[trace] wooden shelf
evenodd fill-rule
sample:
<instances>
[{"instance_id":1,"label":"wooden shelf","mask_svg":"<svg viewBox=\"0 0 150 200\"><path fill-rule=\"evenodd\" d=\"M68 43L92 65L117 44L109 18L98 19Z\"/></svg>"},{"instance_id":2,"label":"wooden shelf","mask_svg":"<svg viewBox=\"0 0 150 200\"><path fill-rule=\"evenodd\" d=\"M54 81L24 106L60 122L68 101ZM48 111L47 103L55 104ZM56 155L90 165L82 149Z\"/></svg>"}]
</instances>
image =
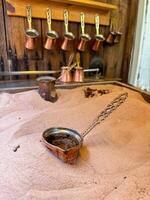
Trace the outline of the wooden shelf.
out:
<instances>
[{"instance_id":1,"label":"wooden shelf","mask_svg":"<svg viewBox=\"0 0 150 200\"><path fill-rule=\"evenodd\" d=\"M51 0L51 1L63 3L68 4L74 5L78 5L82 6L95 8L97 9L108 10L117 9L117 6L111 4L100 2L99 2L92 0Z\"/></svg>"},{"instance_id":2,"label":"wooden shelf","mask_svg":"<svg viewBox=\"0 0 150 200\"><path fill-rule=\"evenodd\" d=\"M31 5L32 7L32 16L36 18L40 18L45 19L46 17L46 8L49 7L52 9L52 19L57 20L63 20L63 13L64 9L68 9L69 13L70 13L69 17L69 21L76 22L80 22L80 12L84 12L86 15L86 23L93 24L94 24L94 17L97 12L100 16L100 21L101 25L109 25L110 17L110 10L117 9L117 6L110 4L99 2L92 0L86 0L88 1L82 0L49 0L45 1L41 0L8 0L6 1L7 9L7 14L11 16L19 16L26 17L26 9L25 9L27 5Z\"/></svg>"}]
</instances>

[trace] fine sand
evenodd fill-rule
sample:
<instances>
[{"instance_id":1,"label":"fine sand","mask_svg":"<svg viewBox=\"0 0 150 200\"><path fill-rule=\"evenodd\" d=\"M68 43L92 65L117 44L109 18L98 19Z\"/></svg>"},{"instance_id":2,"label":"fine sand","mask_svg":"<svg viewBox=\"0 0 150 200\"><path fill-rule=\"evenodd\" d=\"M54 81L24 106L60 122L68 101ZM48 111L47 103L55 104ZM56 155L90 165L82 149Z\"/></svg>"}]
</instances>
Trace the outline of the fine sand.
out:
<instances>
[{"instance_id":1,"label":"fine sand","mask_svg":"<svg viewBox=\"0 0 150 200\"><path fill-rule=\"evenodd\" d=\"M83 87L70 90L57 90L59 99L56 103L52 103L44 101L35 90L16 94L10 94L4 93L0 94L0 200L88 200L150 200L150 104L144 101L140 94L121 87L110 85L102 85L100 86L92 86L93 88L110 89L112 93L101 96L96 96L92 98L84 98ZM98 126L86 136L83 146L80 151L80 155L75 165L69 165L62 162L50 153L41 141L41 135L45 129L56 126L71 128L76 130L81 134L104 107L120 94L127 91L129 95L128 99L110 116L102 124ZM14 148L18 146L18 150Z\"/></svg>"}]
</instances>

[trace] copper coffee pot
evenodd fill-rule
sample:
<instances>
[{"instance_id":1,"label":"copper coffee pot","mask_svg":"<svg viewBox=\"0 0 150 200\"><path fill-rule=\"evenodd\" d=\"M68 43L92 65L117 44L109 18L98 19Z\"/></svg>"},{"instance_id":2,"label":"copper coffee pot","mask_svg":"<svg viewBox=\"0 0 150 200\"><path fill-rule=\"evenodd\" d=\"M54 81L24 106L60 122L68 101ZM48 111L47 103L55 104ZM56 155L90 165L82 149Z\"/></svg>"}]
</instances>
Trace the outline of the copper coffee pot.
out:
<instances>
[{"instance_id":1,"label":"copper coffee pot","mask_svg":"<svg viewBox=\"0 0 150 200\"><path fill-rule=\"evenodd\" d=\"M39 93L42 98L47 101L54 102L57 100L57 95L55 87L55 82L57 80L53 77L47 76L43 76L38 78L37 79L39 86Z\"/></svg>"},{"instance_id":2,"label":"copper coffee pot","mask_svg":"<svg viewBox=\"0 0 150 200\"><path fill-rule=\"evenodd\" d=\"M90 39L91 41L91 36L90 38L89 34L85 34L85 15L82 11L80 15L81 27L81 33L80 40L79 44L77 48L79 51L84 51L85 49L86 44Z\"/></svg>"},{"instance_id":3,"label":"copper coffee pot","mask_svg":"<svg viewBox=\"0 0 150 200\"><path fill-rule=\"evenodd\" d=\"M114 24L113 26L112 22L111 20L110 31L106 40L107 43L111 45L112 44L114 44L114 41L116 37L116 32L112 29L114 29Z\"/></svg>"},{"instance_id":4,"label":"copper coffee pot","mask_svg":"<svg viewBox=\"0 0 150 200\"><path fill-rule=\"evenodd\" d=\"M68 21L69 15L67 10L64 10L64 21L65 29L64 40L61 46L61 49L67 51L69 46L69 45L72 41L73 39L74 41L75 37L73 33L68 31Z\"/></svg>"},{"instance_id":5,"label":"copper coffee pot","mask_svg":"<svg viewBox=\"0 0 150 200\"><path fill-rule=\"evenodd\" d=\"M36 39L39 35L39 32L36 30L32 28L32 10L31 6L27 6L26 9L27 13L28 29L26 31L26 38L27 36L26 41L25 47L28 49L33 50L35 47L35 37Z\"/></svg>"},{"instance_id":6,"label":"copper coffee pot","mask_svg":"<svg viewBox=\"0 0 150 200\"><path fill-rule=\"evenodd\" d=\"M101 124L102 123L109 117L110 117L113 112L117 112L115 111L125 102L128 97L128 93L123 93L119 95L114 99L99 113L97 115L94 119L85 130L82 134L78 132L75 130L69 128L65 128L58 126L52 127L44 131L42 135L42 140L47 148L58 158L64 162L70 164L75 164L77 159L78 158L80 149L83 145L84 139L96 126ZM79 124L80 122L80 117L79 119Z\"/></svg>"},{"instance_id":7,"label":"copper coffee pot","mask_svg":"<svg viewBox=\"0 0 150 200\"><path fill-rule=\"evenodd\" d=\"M65 66L61 68L62 72L61 73L60 81L64 83L67 83L72 81L72 76L71 71L70 71L68 66Z\"/></svg>"},{"instance_id":8,"label":"copper coffee pot","mask_svg":"<svg viewBox=\"0 0 150 200\"><path fill-rule=\"evenodd\" d=\"M74 54L73 52L69 57L68 64L67 66L64 66L60 69L62 69L61 74L61 76L57 79L64 83L71 82L72 80L72 76L71 72L72 68L76 65L73 64L72 66L71 63L73 62Z\"/></svg>"},{"instance_id":9,"label":"copper coffee pot","mask_svg":"<svg viewBox=\"0 0 150 200\"><path fill-rule=\"evenodd\" d=\"M117 30L116 35L114 42L116 44L118 44L120 41L123 33L118 31Z\"/></svg>"},{"instance_id":10,"label":"copper coffee pot","mask_svg":"<svg viewBox=\"0 0 150 200\"><path fill-rule=\"evenodd\" d=\"M104 36L99 33L100 22L100 18L99 15L95 15L95 22L96 34L94 43L92 49L94 51L98 51L100 46L105 39Z\"/></svg>"},{"instance_id":11,"label":"copper coffee pot","mask_svg":"<svg viewBox=\"0 0 150 200\"><path fill-rule=\"evenodd\" d=\"M84 73L83 69L80 65L80 55L78 52L76 55L76 59L77 67L76 65L73 79L74 82L83 82L84 78Z\"/></svg>"},{"instance_id":12,"label":"copper coffee pot","mask_svg":"<svg viewBox=\"0 0 150 200\"><path fill-rule=\"evenodd\" d=\"M62 69L61 74L61 76L57 79L64 83L71 82L72 82L73 78L72 80L72 75L71 71L76 65L76 63L74 63L70 66L65 66L60 69Z\"/></svg>"},{"instance_id":13,"label":"copper coffee pot","mask_svg":"<svg viewBox=\"0 0 150 200\"><path fill-rule=\"evenodd\" d=\"M52 30L51 25L51 19L52 13L50 9L51 8L47 8L46 15L47 13L47 21L48 27L47 38L46 42L44 46L45 49L49 50L53 49L56 44L56 41L58 37L58 33L56 31Z\"/></svg>"}]
</instances>

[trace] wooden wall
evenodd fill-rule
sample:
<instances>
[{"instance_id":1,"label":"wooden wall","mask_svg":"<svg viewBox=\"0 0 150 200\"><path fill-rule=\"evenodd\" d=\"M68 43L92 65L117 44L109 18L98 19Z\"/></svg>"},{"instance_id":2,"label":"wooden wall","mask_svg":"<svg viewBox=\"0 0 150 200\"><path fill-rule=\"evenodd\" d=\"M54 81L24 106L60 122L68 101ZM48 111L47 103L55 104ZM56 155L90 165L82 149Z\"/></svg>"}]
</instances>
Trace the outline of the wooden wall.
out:
<instances>
[{"instance_id":1,"label":"wooden wall","mask_svg":"<svg viewBox=\"0 0 150 200\"><path fill-rule=\"evenodd\" d=\"M37 48L35 51L28 51L24 48L25 38L25 31L27 27L26 19L21 17L8 17L6 13L6 5L5 0L0 0L0 33L1 37L0 42L0 71L9 70L15 71L26 70L55 70L60 69L61 66L67 62L69 53L62 52L59 48L53 51L48 51L43 48L43 44L45 43L47 27L46 20L40 19L33 19L33 24L35 28L40 32L40 38L38 39ZM136 19L138 3L138 0L101 0L101 2L106 2L114 4L119 6L119 10L112 13L112 17L113 16L119 15L122 21L122 29L123 35L120 43L112 46L105 45L104 44L96 54L100 56L105 60L106 66L106 72L105 77L110 78L122 78L125 82L127 79L129 66L136 23ZM89 47L81 56L81 61L84 68L88 68L91 60L95 54L91 51L90 47L92 44L92 40ZM58 42L59 46L61 45L63 39L63 35L64 29L63 22L57 21L53 21L52 28L59 33L60 38ZM76 49L76 47L80 33L80 24L76 23L70 23L69 25L70 29L75 35L77 39L74 44L74 52ZM94 39L95 29L94 25L90 25L86 24L86 30ZM101 33L107 36L109 31L109 27L101 26ZM19 79L35 78L35 75L29 76L20 76ZM9 79L11 77L6 77L5 79ZM18 77L14 77L14 79L18 79Z\"/></svg>"}]
</instances>

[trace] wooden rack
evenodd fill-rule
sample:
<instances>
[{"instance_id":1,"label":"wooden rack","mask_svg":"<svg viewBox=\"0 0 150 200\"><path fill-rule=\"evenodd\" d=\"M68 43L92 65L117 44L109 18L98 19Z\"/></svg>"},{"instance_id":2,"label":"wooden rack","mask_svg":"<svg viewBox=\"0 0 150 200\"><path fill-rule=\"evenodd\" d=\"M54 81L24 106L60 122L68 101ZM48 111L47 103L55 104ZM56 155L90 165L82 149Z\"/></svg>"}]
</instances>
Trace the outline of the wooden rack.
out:
<instances>
[{"instance_id":1,"label":"wooden rack","mask_svg":"<svg viewBox=\"0 0 150 200\"><path fill-rule=\"evenodd\" d=\"M6 1L7 9L7 14L11 16L19 16L26 17L26 9L25 9L27 5L31 5L32 7L32 16L36 18L40 18L45 19L46 17L46 8L49 7L52 9L52 19L57 20L63 20L63 13L64 9L68 9L69 13L70 13L69 17L69 21L76 22L80 22L80 12L85 12L86 16L86 23L93 24L94 24L94 17L97 12L100 16L100 24L103 25L109 25L110 19L110 11L113 10L117 9L117 6L110 4L99 2L92 0L86 0L88 1L82 0L49 0L45 1L41 0L8 0Z\"/></svg>"}]
</instances>

